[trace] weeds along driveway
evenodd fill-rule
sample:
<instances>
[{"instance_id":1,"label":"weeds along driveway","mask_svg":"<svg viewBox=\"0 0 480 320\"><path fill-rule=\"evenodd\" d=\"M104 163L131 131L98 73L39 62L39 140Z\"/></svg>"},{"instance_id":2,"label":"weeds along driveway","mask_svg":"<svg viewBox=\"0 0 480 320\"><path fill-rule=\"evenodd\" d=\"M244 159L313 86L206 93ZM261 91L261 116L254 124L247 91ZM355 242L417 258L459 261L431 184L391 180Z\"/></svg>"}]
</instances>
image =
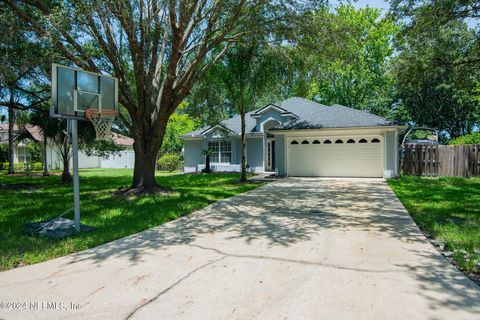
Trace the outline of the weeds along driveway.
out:
<instances>
[{"instance_id":1,"label":"weeds along driveway","mask_svg":"<svg viewBox=\"0 0 480 320\"><path fill-rule=\"evenodd\" d=\"M384 181L376 179L322 179L290 178L275 182L247 193L216 203L191 215L150 230L73 255L5 272L0 274L0 301L64 303L67 310L0 310L0 318L49 319L61 318L88 319L361 319L477 319L480 312L480 289L444 259L428 242Z\"/></svg>"}]
</instances>

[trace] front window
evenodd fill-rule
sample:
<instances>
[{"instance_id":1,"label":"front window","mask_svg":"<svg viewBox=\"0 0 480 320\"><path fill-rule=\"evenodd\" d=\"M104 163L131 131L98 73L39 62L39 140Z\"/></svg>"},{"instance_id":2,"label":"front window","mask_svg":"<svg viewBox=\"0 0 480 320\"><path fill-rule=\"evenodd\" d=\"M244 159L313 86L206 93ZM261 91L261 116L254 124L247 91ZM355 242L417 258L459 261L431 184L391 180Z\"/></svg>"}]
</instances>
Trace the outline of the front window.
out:
<instances>
[{"instance_id":1,"label":"front window","mask_svg":"<svg viewBox=\"0 0 480 320\"><path fill-rule=\"evenodd\" d=\"M18 146L18 162L21 163L26 163L30 162L31 155L26 146Z\"/></svg>"},{"instance_id":2,"label":"front window","mask_svg":"<svg viewBox=\"0 0 480 320\"><path fill-rule=\"evenodd\" d=\"M208 149L212 151L212 155L210 157L210 161L213 163L230 163L231 161L231 142L227 141L212 141L208 142Z\"/></svg>"}]
</instances>

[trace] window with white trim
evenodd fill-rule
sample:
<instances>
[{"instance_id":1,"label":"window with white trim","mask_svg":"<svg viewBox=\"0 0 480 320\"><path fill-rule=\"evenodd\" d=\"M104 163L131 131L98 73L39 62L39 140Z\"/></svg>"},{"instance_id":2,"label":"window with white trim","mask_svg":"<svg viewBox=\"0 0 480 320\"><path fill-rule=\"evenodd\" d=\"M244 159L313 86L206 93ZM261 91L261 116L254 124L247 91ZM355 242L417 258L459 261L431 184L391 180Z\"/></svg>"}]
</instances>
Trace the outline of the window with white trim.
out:
<instances>
[{"instance_id":1,"label":"window with white trim","mask_svg":"<svg viewBox=\"0 0 480 320\"><path fill-rule=\"evenodd\" d=\"M221 140L223 141L209 141L208 144L208 149L212 151L212 155L210 157L210 161L213 163L230 163L231 161L231 142L229 141L225 141Z\"/></svg>"},{"instance_id":2,"label":"window with white trim","mask_svg":"<svg viewBox=\"0 0 480 320\"><path fill-rule=\"evenodd\" d=\"M18 146L18 162L21 163L26 163L30 162L31 156L29 151L26 146Z\"/></svg>"}]
</instances>

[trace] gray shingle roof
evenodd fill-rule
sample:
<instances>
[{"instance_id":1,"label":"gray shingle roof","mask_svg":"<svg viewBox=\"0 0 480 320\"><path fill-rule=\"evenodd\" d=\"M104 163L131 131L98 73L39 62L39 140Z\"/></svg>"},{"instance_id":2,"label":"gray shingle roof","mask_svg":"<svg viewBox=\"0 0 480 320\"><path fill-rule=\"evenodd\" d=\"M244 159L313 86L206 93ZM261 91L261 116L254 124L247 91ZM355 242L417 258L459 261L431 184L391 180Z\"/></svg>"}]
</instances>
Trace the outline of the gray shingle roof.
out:
<instances>
[{"instance_id":1,"label":"gray shingle roof","mask_svg":"<svg viewBox=\"0 0 480 320\"><path fill-rule=\"evenodd\" d=\"M301 98L295 97L274 104L297 115L298 119L292 120L276 127L271 130L319 129L317 128L339 128L362 127L386 126L396 124L384 118L362 111L336 104L331 106L327 106ZM240 115L236 116L221 122L221 124L235 132L240 134ZM255 132L256 120L250 116L253 112L246 113L246 132ZM189 133L186 136L198 135L210 127L205 127Z\"/></svg>"},{"instance_id":2,"label":"gray shingle roof","mask_svg":"<svg viewBox=\"0 0 480 320\"><path fill-rule=\"evenodd\" d=\"M292 129L305 129L328 128L370 127L394 125L394 123L382 117L378 116L362 111L336 104L329 107L314 102L299 98L286 99L287 104L283 107L288 109L290 104L302 105L298 120L287 122L273 129L281 129L285 130ZM309 105L309 109L305 107ZM296 113L293 109L292 112Z\"/></svg>"}]
</instances>

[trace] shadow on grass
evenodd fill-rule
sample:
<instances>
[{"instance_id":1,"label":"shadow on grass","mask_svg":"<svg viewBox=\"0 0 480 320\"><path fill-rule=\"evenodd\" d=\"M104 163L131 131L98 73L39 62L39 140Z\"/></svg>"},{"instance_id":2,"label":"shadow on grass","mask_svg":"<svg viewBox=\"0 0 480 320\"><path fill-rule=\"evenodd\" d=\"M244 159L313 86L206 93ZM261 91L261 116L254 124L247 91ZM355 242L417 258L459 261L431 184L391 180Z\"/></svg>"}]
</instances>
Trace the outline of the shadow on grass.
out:
<instances>
[{"instance_id":1,"label":"shadow on grass","mask_svg":"<svg viewBox=\"0 0 480 320\"><path fill-rule=\"evenodd\" d=\"M123 185L128 185L131 181L131 170L89 170L81 172L80 184L81 192L81 223L96 227L95 231L60 240L32 237L22 234L22 226L28 222L54 218L72 206L73 193L71 185L58 184L59 177L36 177L0 175L0 183L23 183L37 186L37 190L1 190L0 195L0 223L3 231L0 235L0 250L1 260L0 269L8 269L19 265L35 263L105 243L164 223L194 211L220 199L253 189L259 185L239 185L235 183L239 177L235 175L158 175L157 180L160 185L172 188L175 192L168 195L151 195L129 198L114 196L113 192ZM66 218L73 218L72 213Z\"/></svg>"}]
</instances>

